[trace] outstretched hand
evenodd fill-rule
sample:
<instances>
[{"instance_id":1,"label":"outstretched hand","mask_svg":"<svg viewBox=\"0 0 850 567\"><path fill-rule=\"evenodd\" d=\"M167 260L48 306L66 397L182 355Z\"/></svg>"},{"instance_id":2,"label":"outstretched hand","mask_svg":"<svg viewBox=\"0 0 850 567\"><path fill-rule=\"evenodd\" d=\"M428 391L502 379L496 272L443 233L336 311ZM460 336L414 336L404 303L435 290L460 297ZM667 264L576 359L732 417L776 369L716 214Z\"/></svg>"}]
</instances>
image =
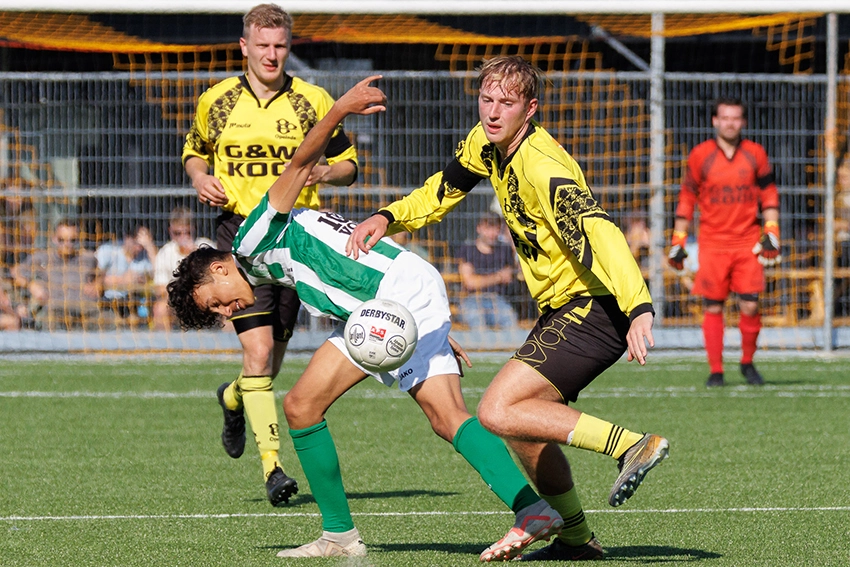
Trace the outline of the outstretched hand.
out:
<instances>
[{"instance_id":1,"label":"outstretched hand","mask_svg":"<svg viewBox=\"0 0 850 567\"><path fill-rule=\"evenodd\" d=\"M647 345L654 348L654 340L651 329L654 321L654 317L652 313L647 312L638 316L632 321L627 335L628 355L627 359L629 362L636 360L641 365L645 365L648 352Z\"/></svg>"},{"instance_id":2,"label":"outstretched hand","mask_svg":"<svg viewBox=\"0 0 850 567\"><path fill-rule=\"evenodd\" d=\"M350 89L337 100L335 105L340 110L346 114L352 114L369 115L386 110L386 95L377 87L370 86L370 83L381 78L381 75L373 75L359 82Z\"/></svg>"},{"instance_id":3,"label":"outstretched hand","mask_svg":"<svg viewBox=\"0 0 850 567\"><path fill-rule=\"evenodd\" d=\"M387 233L388 222L387 218L379 214L375 214L356 226L350 235L346 245L346 255L358 260L361 250L364 254L368 254L371 247L383 237Z\"/></svg>"}]
</instances>

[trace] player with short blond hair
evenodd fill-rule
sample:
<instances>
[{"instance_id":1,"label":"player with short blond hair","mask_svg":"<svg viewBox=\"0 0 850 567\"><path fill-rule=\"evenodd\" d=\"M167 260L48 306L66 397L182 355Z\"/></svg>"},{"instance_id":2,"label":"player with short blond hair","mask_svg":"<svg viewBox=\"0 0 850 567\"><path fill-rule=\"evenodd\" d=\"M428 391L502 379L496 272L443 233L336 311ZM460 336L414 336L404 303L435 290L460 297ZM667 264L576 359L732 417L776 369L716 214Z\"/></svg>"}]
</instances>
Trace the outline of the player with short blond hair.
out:
<instances>
[{"instance_id":1,"label":"player with short blond hair","mask_svg":"<svg viewBox=\"0 0 850 567\"><path fill-rule=\"evenodd\" d=\"M216 243L219 249L229 252L238 227L264 196L268 188L282 172L307 134L331 108L333 100L325 90L286 73L285 68L292 44L292 17L275 4L261 4L248 11L243 18L244 29L240 44L248 68L244 75L223 80L202 94L197 105L195 118L183 149L184 166L202 203L222 210L216 221ZM238 458L244 452L246 415L261 458L268 499L275 506L285 503L297 490L297 482L284 473L279 453L278 419L272 383L278 373L300 309L300 302L294 290L262 284L255 289L257 300L251 308L234 315L231 319L243 349L242 370L236 379L221 385L217 393L224 416L222 442L229 457ZM315 165L298 200L299 207L319 209L318 184L350 185L357 177L357 153L341 126L334 133L324 152L325 163Z\"/></svg>"},{"instance_id":2,"label":"player with short blond hair","mask_svg":"<svg viewBox=\"0 0 850 567\"><path fill-rule=\"evenodd\" d=\"M484 64L479 75L479 122L459 145L452 162L407 196L387 206L359 225L350 238L346 249L356 258L385 234L403 230L412 231L441 220L483 179L490 180L513 240L530 293L535 298L542 313L528 337L490 384L479 405L479 417L484 427L507 440L545 500L564 518L564 530L550 546L523 556L522 560L585 560L602 558L604 551L591 532L583 512L569 466L559 445L565 444L609 455L619 461L620 472L608 497L611 506L619 506L633 494L647 473L667 456L669 441L657 435L636 433L584 413L570 406L589 383L627 353L644 365L654 317L650 294L622 233L594 198L576 161L532 118L539 105L530 81L538 76L535 68L519 56L496 58ZM482 560L512 558L513 531L480 555Z\"/></svg>"},{"instance_id":3,"label":"player with short blond hair","mask_svg":"<svg viewBox=\"0 0 850 567\"><path fill-rule=\"evenodd\" d=\"M348 352L339 328L318 348L305 371L285 397L284 406L293 444L322 515L323 533L318 540L277 554L284 557L363 556L367 550L354 526L342 483L337 454L324 415L337 398L371 374L389 387L395 382L419 404L436 434L450 443L481 476L494 493L516 513L518 527L512 544L515 554L534 541L556 534L562 527L562 518L534 492L512 460L502 441L487 431L467 411L460 386L459 368L453 350L469 364L464 352L447 336L451 327L449 303L442 277L428 262L387 239L375 244L372 255L355 260L344 254L345 244L354 224L337 214L293 207L307 177L339 121L349 113L368 114L384 110L385 97L380 90L368 84L378 76L361 81L338 100L323 120L310 132L288 166L238 230L231 253L201 248L183 260L169 289L170 302L184 328L207 328L250 307L254 300L253 287L262 283L296 288L310 314L344 321L362 302L372 298L391 299L405 306L413 314L420 336L410 361L390 372L370 372L358 365Z\"/></svg>"}]
</instances>

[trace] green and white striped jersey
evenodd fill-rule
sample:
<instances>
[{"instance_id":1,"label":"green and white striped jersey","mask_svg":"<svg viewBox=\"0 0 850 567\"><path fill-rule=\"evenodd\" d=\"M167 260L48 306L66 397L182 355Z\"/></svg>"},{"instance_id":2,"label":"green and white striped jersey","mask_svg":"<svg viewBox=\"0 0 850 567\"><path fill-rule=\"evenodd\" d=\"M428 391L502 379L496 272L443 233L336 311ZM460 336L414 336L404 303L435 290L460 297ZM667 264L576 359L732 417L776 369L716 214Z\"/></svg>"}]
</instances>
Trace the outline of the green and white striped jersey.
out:
<instances>
[{"instance_id":1,"label":"green and white striped jersey","mask_svg":"<svg viewBox=\"0 0 850 567\"><path fill-rule=\"evenodd\" d=\"M375 298L382 279L394 260L404 249L389 239L383 239L366 254L360 254L357 261L345 255L345 245L356 224L333 212L321 212L308 209L295 209L288 213L280 213L270 206L266 195L243 222L234 238L232 252L236 261L252 285L269 284L287 286L296 290L302 303L313 316L328 316L344 321L357 306L364 301Z\"/></svg>"}]
</instances>

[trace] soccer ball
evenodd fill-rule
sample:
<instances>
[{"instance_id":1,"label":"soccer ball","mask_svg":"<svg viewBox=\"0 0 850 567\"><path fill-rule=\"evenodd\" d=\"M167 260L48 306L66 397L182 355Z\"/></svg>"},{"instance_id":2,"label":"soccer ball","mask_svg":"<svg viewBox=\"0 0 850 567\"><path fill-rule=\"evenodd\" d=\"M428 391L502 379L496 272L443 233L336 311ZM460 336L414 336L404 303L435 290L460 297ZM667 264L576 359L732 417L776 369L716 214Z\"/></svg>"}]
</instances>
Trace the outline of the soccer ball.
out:
<instances>
[{"instance_id":1,"label":"soccer ball","mask_svg":"<svg viewBox=\"0 0 850 567\"><path fill-rule=\"evenodd\" d=\"M372 299L363 303L352 312L345 326L344 335L345 343L349 353L356 362L366 369L372 371L385 372L397 369L409 360L415 348L418 338L417 326L411 313L403 306L397 302L383 299Z\"/></svg>"}]
</instances>

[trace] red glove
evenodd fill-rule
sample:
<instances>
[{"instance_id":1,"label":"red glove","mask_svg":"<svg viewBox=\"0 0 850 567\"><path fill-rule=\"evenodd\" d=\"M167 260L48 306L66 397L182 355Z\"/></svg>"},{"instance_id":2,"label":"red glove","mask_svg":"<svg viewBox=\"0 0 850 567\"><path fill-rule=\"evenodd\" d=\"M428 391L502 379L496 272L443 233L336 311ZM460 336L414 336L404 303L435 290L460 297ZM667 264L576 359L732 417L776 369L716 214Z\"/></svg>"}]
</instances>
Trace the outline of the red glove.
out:
<instances>
[{"instance_id":1,"label":"red glove","mask_svg":"<svg viewBox=\"0 0 850 567\"><path fill-rule=\"evenodd\" d=\"M759 240L753 249L753 253L757 255L760 263L765 266L773 266L777 264L781 261L779 230L778 222L773 221L767 221L764 226L763 233Z\"/></svg>"},{"instance_id":2,"label":"red glove","mask_svg":"<svg viewBox=\"0 0 850 567\"><path fill-rule=\"evenodd\" d=\"M674 230L671 243L671 248L668 254L668 263L673 269L679 272L684 271L684 261L688 256L685 248L687 241L687 232Z\"/></svg>"}]
</instances>

